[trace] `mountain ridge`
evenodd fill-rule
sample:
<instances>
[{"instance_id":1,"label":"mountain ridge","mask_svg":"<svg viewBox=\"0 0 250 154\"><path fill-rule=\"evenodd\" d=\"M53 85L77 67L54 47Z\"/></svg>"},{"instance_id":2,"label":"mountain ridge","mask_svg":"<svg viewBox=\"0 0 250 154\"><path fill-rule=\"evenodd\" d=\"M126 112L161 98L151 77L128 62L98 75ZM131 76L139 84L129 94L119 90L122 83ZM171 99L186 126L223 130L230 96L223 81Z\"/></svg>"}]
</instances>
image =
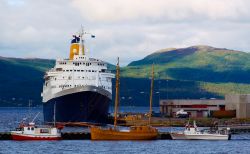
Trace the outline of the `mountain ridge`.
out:
<instances>
[{"instance_id":1,"label":"mountain ridge","mask_svg":"<svg viewBox=\"0 0 250 154\"><path fill-rule=\"evenodd\" d=\"M217 48L209 46L200 45L186 48L177 49L175 48L158 50L140 60L132 62L127 66L121 68L121 104L125 105L134 106L138 105L143 106L148 105L150 82L151 66L153 62L155 65L155 76L156 82L154 91L159 93L154 94L154 106L159 106L159 99L164 99L168 98L177 99L189 99L193 98L197 99L206 97L209 98L223 98L226 93L250 93L250 54L242 51L231 50L224 48ZM40 96L42 89L44 72L54 66L55 60L51 59L31 58L20 58L0 57L0 106L28 106L28 100L33 100L34 105L42 105ZM108 66L114 73L115 69L115 65L109 64ZM113 79L113 86L115 81ZM114 92L114 85L113 87L113 94Z\"/></svg>"},{"instance_id":2,"label":"mountain ridge","mask_svg":"<svg viewBox=\"0 0 250 154\"><path fill-rule=\"evenodd\" d=\"M210 46L204 45L198 45L196 46L192 46L185 48L171 48L161 49L156 51L151 54L147 55L147 56L140 60L134 61L128 64L127 66L132 66L143 65L153 63L157 64L160 62L168 62L166 61L169 59L164 60L159 58L163 58L157 56L163 56L164 58L172 58L168 60L173 60L173 57L178 57L179 59L182 55L182 57L187 56L196 52L213 52L232 53L242 53L249 54L246 52L240 51L223 48L218 48ZM151 61L156 59L157 57L159 61L159 62L156 61ZM142 62L143 60L143 64Z\"/></svg>"}]
</instances>

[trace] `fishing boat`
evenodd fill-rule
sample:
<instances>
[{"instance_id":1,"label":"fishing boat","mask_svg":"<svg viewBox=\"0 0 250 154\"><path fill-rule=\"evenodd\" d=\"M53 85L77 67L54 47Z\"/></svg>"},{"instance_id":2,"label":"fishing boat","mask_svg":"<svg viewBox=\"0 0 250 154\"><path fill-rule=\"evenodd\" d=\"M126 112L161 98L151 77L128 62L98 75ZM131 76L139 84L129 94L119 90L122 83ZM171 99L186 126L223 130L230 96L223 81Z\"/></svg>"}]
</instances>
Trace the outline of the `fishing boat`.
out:
<instances>
[{"instance_id":1,"label":"fishing boat","mask_svg":"<svg viewBox=\"0 0 250 154\"><path fill-rule=\"evenodd\" d=\"M193 125L190 125L188 121L188 123L185 127L185 130L182 132L174 132L170 133L171 136L173 140L229 140L231 139L231 135L229 132L230 129L218 130L207 129L201 130L197 127L196 123L194 120Z\"/></svg>"},{"instance_id":2,"label":"fishing boat","mask_svg":"<svg viewBox=\"0 0 250 154\"><path fill-rule=\"evenodd\" d=\"M18 128L15 129L17 130L11 131L11 136L13 140L51 140L60 140L61 138L61 129L64 127L60 126L56 126L55 119L55 113L54 116L54 125L51 126L47 125L41 126L35 125L34 121L39 114L39 112L32 121L27 124L26 125L24 121L23 120L20 124Z\"/></svg>"},{"instance_id":3,"label":"fishing boat","mask_svg":"<svg viewBox=\"0 0 250 154\"><path fill-rule=\"evenodd\" d=\"M11 131L11 135L13 140L60 140L61 138L61 132L59 128L52 126L40 126L34 125L36 124L32 122L27 125L22 125L14 131Z\"/></svg>"},{"instance_id":4,"label":"fishing boat","mask_svg":"<svg viewBox=\"0 0 250 154\"><path fill-rule=\"evenodd\" d=\"M150 104L149 119L149 123L148 125L140 126L132 126L125 130L122 130L117 127L117 116L118 112L119 96L119 80L120 72L119 63L119 59L118 57L118 62L116 68L116 93L115 102L114 121L114 127L105 128L99 127L94 126L90 128L91 136L91 140L151 140L156 139L158 134L158 130L150 125L152 112L152 98L153 90L154 72L154 66L152 66L152 78L151 85Z\"/></svg>"}]
</instances>

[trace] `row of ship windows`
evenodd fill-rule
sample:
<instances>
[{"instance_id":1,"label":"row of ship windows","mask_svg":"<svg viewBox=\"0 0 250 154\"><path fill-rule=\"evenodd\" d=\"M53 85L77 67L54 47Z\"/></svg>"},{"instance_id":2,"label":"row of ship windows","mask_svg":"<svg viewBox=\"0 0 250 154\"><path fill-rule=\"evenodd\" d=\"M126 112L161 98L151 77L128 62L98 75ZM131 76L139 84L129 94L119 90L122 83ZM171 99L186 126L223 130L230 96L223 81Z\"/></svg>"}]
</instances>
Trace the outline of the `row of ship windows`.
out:
<instances>
[{"instance_id":1,"label":"row of ship windows","mask_svg":"<svg viewBox=\"0 0 250 154\"><path fill-rule=\"evenodd\" d=\"M65 71L68 72L73 72L71 71L76 72L97 72L97 70L63 70L65 73ZM100 70L99 72L101 72Z\"/></svg>"},{"instance_id":2,"label":"row of ship windows","mask_svg":"<svg viewBox=\"0 0 250 154\"><path fill-rule=\"evenodd\" d=\"M73 62L73 64L77 66L81 65L85 65L84 61L83 63L79 62ZM59 62L59 64L64 65L68 64L66 63L68 62ZM102 63L98 63L98 66L104 66L104 64ZM93 63L86 63L86 66L89 66Z\"/></svg>"},{"instance_id":3,"label":"row of ship windows","mask_svg":"<svg viewBox=\"0 0 250 154\"><path fill-rule=\"evenodd\" d=\"M76 65L74 66L85 65L85 63L78 62L74 62L72 63ZM86 63L86 66L89 66L93 63Z\"/></svg>"},{"instance_id":4,"label":"row of ship windows","mask_svg":"<svg viewBox=\"0 0 250 154\"><path fill-rule=\"evenodd\" d=\"M78 80L79 79L83 78L82 79L92 80L96 80L96 77L84 77L78 76ZM66 79L65 78L70 80L72 77L71 76L65 77L63 75L62 79ZM102 81L105 81L110 82L110 79L106 78L106 79ZM55 81L57 78L54 78ZM98 79L101 80L101 78ZM47 87L47 84L46 85Z\"/></svg>"},{"instance_id":5,"label":"row of ship windows","mask_svg":"<svg viewBox=\"0 0 250 154\"><path fill-rule=\"evenodd\" d=\"M77 57L79 58L76 58L76 59L80 58L78 59L87 59L84 57Z\"/></svg>"},{"instance_id":6,"label":"row of ship windows","mask_svg":"<svg viewBox=\"0 0 250 154\"><path fill-rule=\"evenodd\" d=\"M87 78L85 79L90 79L95 80L97 78L93 77L82 77L82 79ZM62 77L63 79L68 78L70 80L72 77L71 76L65 77L64 76ZM82 76L78 76L79 80L81 77ZM54 78L55 81L57 78ZM108 82L108 79L107 80Z\"/></svg>"},{"instance_id":7,"label":"row of ship windows","mask_svg":"<svg viewBox=\"0 0 250 154\"><path fill-rule=\"evenodd\" d=\"M72 85L59 85L59 88L72 87ZM107 89L111 89L111 87L101 86L102 88ZM73 87L77 87L84 86L84 85L76 85ZM86 86L87 85L85 85L85 86Z\"/></svg>"},{"instance_id":8,"label":"row of ship windows","mask_svg":"<svg viewBox=\"0 0 250 154\"><path fill-rule=\"evenodd\" d=\"M79 76L78 75L79 80L80 78L85 79L83 78L95 80L97 78L95 76L89 77L85 77L81 76L83 77ZM65 76L62 77L63 79L68 78L69 80L73 77L72 76L64 77ZM58 78L52 77L52 79L56 80ZM106 81L110 81L110 79L106 78ZM101 80L101 78L98 79Z\"/></svg>"},{"instance_id":9,"label":"row of ship windows","mask_svg":"<svg viewBox=\"0 0 250 154\"><path fill-rule=\"evenodd\" d=\"M104 64L100 63L97 64L100 66L104 66Z\"/></svg>"}]
</instances>

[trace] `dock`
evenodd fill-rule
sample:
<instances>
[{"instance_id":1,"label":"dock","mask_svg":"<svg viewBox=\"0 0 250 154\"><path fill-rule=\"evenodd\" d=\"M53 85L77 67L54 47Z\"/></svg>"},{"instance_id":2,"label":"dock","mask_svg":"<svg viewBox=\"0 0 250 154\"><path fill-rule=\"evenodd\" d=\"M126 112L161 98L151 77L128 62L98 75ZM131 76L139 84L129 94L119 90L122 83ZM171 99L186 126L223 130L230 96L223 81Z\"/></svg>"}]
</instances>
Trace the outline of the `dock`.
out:
<instances>
[{"instance_id":1,"label":"dock","mask_svg":"<svg viewBox=\"0 0 250 154\"><path fill-rule=\"evenodd\" d=\"M91 138L90 133L88 132L63 132L62 135L62 140L90 140ZM162 133L161 131L158 136L158 140L170 140L172 139L170 135L170 133L166 132ZM0 140L12 140L11 135L9 132L0 132Z\"/></svg>"},{"instance_id":2,"label":"dock","mask_svg":"<svg viewBox=\"0 0 250 154\"><path fill-rule=\"evenodd\" d=\"M242 124L240 125L233 125L219 126L221 128L230 128L230 132L233 134L249 133L250 133L250 125L248 124Z\"/></svg>"}]
</instances>

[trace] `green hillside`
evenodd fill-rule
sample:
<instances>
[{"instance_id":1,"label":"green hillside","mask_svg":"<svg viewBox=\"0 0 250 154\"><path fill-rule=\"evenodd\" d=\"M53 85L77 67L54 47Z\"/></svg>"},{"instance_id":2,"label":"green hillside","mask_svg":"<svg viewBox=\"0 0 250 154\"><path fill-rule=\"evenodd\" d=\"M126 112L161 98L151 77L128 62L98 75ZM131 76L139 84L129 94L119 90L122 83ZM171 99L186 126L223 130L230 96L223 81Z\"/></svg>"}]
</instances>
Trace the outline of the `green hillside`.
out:
<instances>
[{"instance_id":1,"label":"green hillside","mask_svg":"<svg viewBox=\"0 0 250 154\"><path fill-rule=\"evenodd\" d=\"M155 72L156 72L154 92L154 106L159 106L159 99L189 99L193 98L197 99L202 98L223 98L225 94L232 93L250 93L250 54L245 52L217 48L206 46L192 46L192 47L177 49L163 49L153 53L140 60L132 62L127 66L121 68L121 105L139 106L147 106L149 102L150 76L152 63L155 63ZM32 100L34 105L42 105L40 94L42 90L44 71L54 66L55 60L37 59L24 59L0 57L0 106L27 106L28 100ZM114 71L116 66L109 64L108 68ZM114 92L114 85L113 87L113 94Z\"/></svg>"},{"instance_id":2,"label":"green hillside","mask_svg":"<svg viewBox=\"0 0 250 154\"><path fill-rule=\"evenodd\" d=\"M31 58L27 59L21 58L13 58L1 57L0 55L0 62L3 63L10 65L19 66L21 66L31 68L35 70L44 72L45 71L54 66L55 62L55 60L51 59L52 60L48 59Z\"/></svg>"},{"instance_id":3,"label":"green hillside","mask_svg":"<svg viewBox=\"0 0 250 154\"><path fill-rule=\"evenodd\" d=\"M28 59L10 58L0 57L0 75L1 73L0 80L0 106L28 106L28 100L32 100L34 104L41 104L41 99L40 95L42 88L44 71L53 66L55 61L54 60L38 59Z\"/></svg>"},{"instance_id":4,"label":"green hillside","mask_svg":"<svg viewBox=\"0 0 250 154\"><path fill-rule=\"evenodd\" d=\"M177 49L163 49L153 53L140 60L132 62L126 67L122 69L122 77L143 78L150 78L151 64L155 64L156 79L158 79L161 83L168 79L170 86L163 85L159 85L158 91L164 94L167 93L169 97L161 96L164 98L209 98L214 97L219 98L223 98L225 94L234 93L250 93L250 54L245 52L217 48L206 46L192 46L192 47Z\"/></svg>"},{"instance_id":5,"label":"green hillside","mask_svg":"<svg viewBox=\"0 0 250 154\"><path fill-rule=\"evenodd\" d=\"M140 78L147 77L150 72L152 62L155 64L156 76L157 78L164 79L185 80L192 81L215 82L223 82L246 83L250 83L250 55L249 53L231 50L215 48L207 46L191 46L193 47L179 49L167 50L163 50L159 51L147 56L141 60L132 62L126 67L122 71L124 77L129 77Z\"/></svg>"}]
</instances>

